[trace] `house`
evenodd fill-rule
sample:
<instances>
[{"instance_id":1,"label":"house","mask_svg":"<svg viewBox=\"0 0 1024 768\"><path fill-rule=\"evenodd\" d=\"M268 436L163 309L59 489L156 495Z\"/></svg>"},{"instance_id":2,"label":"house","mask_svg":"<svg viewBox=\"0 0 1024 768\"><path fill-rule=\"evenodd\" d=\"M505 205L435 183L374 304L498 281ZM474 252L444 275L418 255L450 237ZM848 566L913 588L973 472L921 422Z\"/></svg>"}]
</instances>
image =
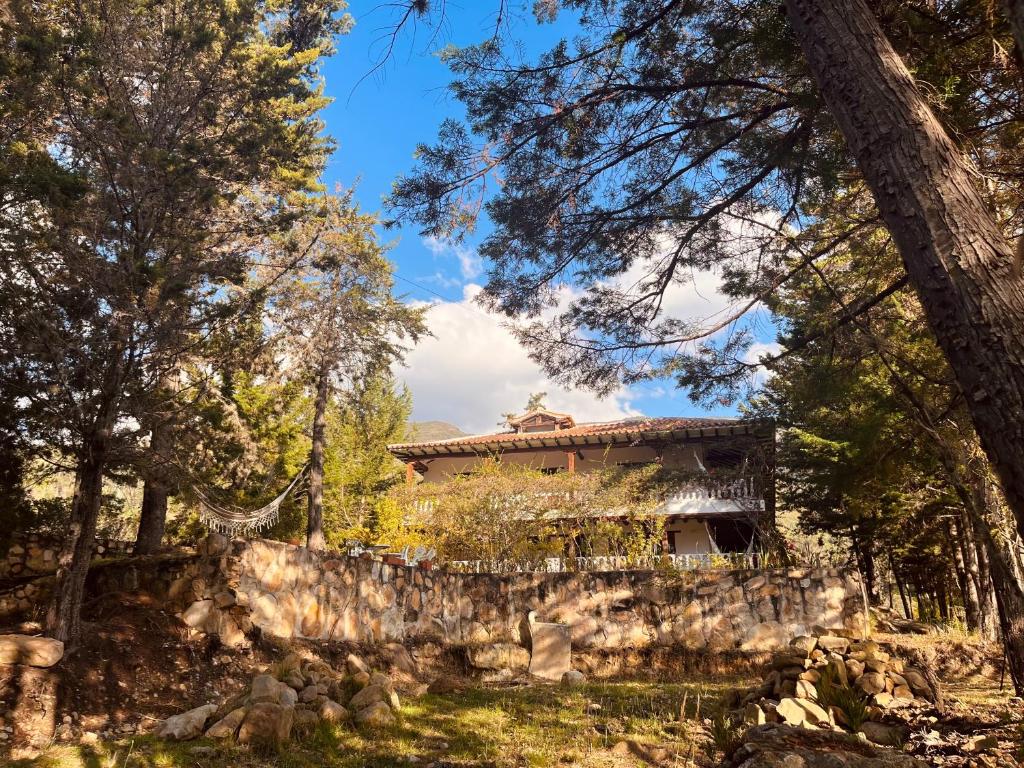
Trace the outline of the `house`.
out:
<instances>
[{"instance_id":1,"label":"house","mask_svg":"<svg viewBox=\"0 0 1024 768\"><path fill-rule=\"evenodd\" d=\"M537 408L509 420L508 431L440 440L389 445L390 452L407 466L407 482L442 483L459 474L469 472L482 461L495 459L508 464L526 464L546 473L589 472L616 465L658 464L668 469L678 469L688 480L662 501L655 513L665 518L665 538L661 549L665 554L706 555L721 552L750 552L755 546L758 532L774 521L774 424L725 418L662 417L577 424L571 415Z\"/></svg>"}]
</instances>

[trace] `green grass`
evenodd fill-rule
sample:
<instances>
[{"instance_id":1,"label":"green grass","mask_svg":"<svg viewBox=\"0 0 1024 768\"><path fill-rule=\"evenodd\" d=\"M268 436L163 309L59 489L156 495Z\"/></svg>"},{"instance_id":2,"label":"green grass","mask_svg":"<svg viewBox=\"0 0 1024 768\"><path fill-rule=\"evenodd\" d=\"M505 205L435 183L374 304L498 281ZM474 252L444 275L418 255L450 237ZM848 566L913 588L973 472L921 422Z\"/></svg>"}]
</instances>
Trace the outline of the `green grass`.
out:
<instances>
[{"instance_id":1,"label":"green grass","mask_svg":"<svg viewBox=\"0 0 1024 768\"><path fill-rule=\"evenodd\" d=\"M473 688L458 694L424 696L404 701L399 721L391 728L372 730L347 726L321 726L311 734L285 746L276 754L259 754L244 747L206 740L175 743L144 737L86 746L53 747L38 758L13 763L18 768L169 768L200 766L204 768L314 768L346 768L409 765L407 758L414 755L419 766L441 759L448 765L509 768L513 766L610 765L607 750L623 738L650 744L668 744L681 753L700 752L703 746L689 743L705 739L694 720L700 699L700 717L711 716L722 693L739 681L717 681L709 683L601 683L570 690L551 685L511 689ZM198 746L214 747L216 754L198 756L191 750ZM687 725L678 727L681 706L685 697Z\"/></svg>"}]
</instances>

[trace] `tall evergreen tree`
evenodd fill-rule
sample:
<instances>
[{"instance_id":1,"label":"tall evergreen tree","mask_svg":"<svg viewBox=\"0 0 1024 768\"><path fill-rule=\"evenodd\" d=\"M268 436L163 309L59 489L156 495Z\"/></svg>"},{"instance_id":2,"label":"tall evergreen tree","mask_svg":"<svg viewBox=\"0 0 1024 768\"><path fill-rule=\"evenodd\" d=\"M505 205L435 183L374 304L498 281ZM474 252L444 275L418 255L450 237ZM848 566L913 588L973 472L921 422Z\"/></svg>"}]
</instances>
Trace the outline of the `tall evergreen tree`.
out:
<instances>
[{"instance_id":1,"label":"tall evergreen tree","mask_svg":"<svg viewBox=\"0 0 1024 768\"><path fill-rule=\"evenodd\" d=\"M304 252L302 263L292 279L273 297L272 321L283 329L287 340L286 352L291 373L309 387L313 404L309 461L307 547L318 551L326 546L323 525L324 461L328 430L328 407L334 395L343 389L354 390L377 377L403 358L406 342L416 340L425 330L422 310L412 308L393 297L391 268L373 230L377 219L362 213L352 204L350 191L342 196L324 196L321 217L303 223L284 249Z\"/></svg>"},{"instance_id":2,"label":"tall evergreen tree","mask_svg":"<svg viewBox=\"0 0 1024 768\"><path fill-rule=\"evenodd\" d=\"M254 0L243 2L97 0L90 2L36 4L36 15L5 19L4 35L19 40L46 21L54 67L34 86L47 97L25 154L47 161L50 177L67 183L36 182L36 197L9 216L31 216L37 227L3 262L4 317L25 367L35 383L23 412L35 438L74 463L76 479L71 525L59 559L55 599L46 623L49 634L66 642L77 640L82 593L92 548L104 474L116 466L139 461L139 424L151 430L149 395L195 351L200 340L234 310L224 288L244 281L253 244L289 226L304 195L313 190L329 149L316 114L325 102L314 79L320 48L293 49L287 38L287 4ZM329 13L313 40L327 40L347 22ZM13 131L14 117L6 114L4 130ZM75 189L74 197L58 195L65 186Z\"/></svg>"}]
</instances>

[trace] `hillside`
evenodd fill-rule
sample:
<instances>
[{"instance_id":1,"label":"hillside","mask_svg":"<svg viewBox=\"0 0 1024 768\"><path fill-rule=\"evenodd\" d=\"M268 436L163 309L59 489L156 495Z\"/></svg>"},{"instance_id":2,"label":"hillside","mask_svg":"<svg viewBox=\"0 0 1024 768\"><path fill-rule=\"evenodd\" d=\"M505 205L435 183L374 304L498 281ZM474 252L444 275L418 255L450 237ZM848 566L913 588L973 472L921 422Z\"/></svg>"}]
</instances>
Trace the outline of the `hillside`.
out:
<instances>
[{"instance_id":1,"label":"hillside","mask_svg":"<svg viewBox=\"0 0 1024 768\"><path fill-rule=\"evenodd\" d=\"M464 436L468 434L455 425L442 421L433 420L429 421L410 422L408 426L408 434L407 441L412 442L418 442L442 440Z\"/></svg>"}]
</instances>

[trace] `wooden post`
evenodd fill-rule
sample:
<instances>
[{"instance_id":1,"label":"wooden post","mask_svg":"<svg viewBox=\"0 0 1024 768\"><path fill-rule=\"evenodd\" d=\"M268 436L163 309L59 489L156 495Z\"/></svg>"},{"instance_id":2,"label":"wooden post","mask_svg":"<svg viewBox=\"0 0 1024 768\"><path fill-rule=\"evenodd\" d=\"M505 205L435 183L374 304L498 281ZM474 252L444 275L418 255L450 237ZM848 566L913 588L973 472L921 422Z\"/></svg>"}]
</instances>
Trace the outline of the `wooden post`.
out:
<instances>
[{"instance_id":1,"label":"wooden post","mask_svg":"<svg viewBox=\"0 0 1024 768\"><path fill-rule=\"evenodd\" d=\"M567 471L570 473L575 473L575 465L576 455L575 451L571 451L566 453L567 461Z\"/></svg>"},{"instance_id":2,"label":"wooden post","mask_svg":"<svg viewBox=\"0 0 1024 768\"><path fill-rule=\"evenodd\" d=\"M415 478L415 474L414 463L410 461L406 463L406 484L410 486L414 485Z\"/></svg>"}]
</instances>

